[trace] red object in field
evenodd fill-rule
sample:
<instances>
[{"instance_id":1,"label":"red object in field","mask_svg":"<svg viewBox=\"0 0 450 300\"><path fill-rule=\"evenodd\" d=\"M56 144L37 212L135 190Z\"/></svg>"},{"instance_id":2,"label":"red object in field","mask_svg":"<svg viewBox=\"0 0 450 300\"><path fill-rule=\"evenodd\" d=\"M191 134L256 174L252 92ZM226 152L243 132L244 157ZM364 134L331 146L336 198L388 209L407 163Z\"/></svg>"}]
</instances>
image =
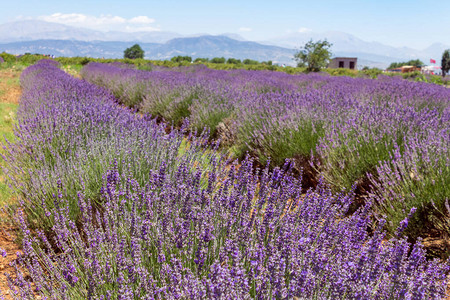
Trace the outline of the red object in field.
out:
<instances>
[{"instance_id":1,"label":"red object in field","mask_svg":"<svg viewBox=\"0 0 450 300\"><path fill-rule=\"evenodd\" d=\"M432 59L430 59L430 63L431 63L435 64L436 62L436 60Z\"/></svg>"}]
</instances>

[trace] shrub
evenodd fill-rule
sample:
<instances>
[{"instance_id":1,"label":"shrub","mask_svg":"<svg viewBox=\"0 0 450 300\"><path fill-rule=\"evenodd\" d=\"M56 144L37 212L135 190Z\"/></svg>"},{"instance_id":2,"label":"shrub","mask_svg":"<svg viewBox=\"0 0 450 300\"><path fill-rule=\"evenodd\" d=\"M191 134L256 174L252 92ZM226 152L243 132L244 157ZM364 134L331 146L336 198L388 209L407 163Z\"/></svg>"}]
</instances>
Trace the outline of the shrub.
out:
<instances>
[{"instance_id":1,"label":"shrub","mask_svg":"<svg viewBox=\"0 0 450 300\"><path fill-rule=\"evenodd\" d=\"M210 61L209 60L209 58L197 58L193 61L196 63L200 63L198 62L202 63Z\"/></svg>"},{"instance_id":2,"label":"shrub","mask_svg":"<svg viewBox=\"0 0 450 300\"><path fill-rule=\"evenodd\" d=\"M49 58L39 54L26 54L18 57L17 61L25 64L30 65L34 64L38 61L43 59L47 59Z\"/></svg>"},{"instance_id":3,"label":"shrub","mask_svg":"<svg viewBox=\"0 0 450 300\"><path fill-rule=\"evenodd\" d=\"M243 64L248 65L258 65L259 63L258 61L249 59L244 59L243 62Z\"/></svg>"},{"instance_id":4,"label":"shrub","mask_svg":"<svg viewBox=\"0 0 450 300\"><path fill-rule=\"evenodd\" d=\"M171 60L173 62L192 62L192 58L189 56L175 56L177 57L172 57Z\"/></svg>"},{"instance_id":5,"label":"shrub","mask_svg":"<svg viewBox=\"0 0 450 300\"><path fill-rule=\"evenodd\" d=\"M6 53L7 52L2 52L1 54L0 52L0 57L2 58L4 62L8 63L12 63L16 62L16 57L14 55Z\"/></svg>"},{"instance_id":6,"label":"shrub","mask_svg":"<svg viewBox=\"0 0 450 300\"><path fill-rule=\"evenodd\" d=\"M384 72L380 69L376 68L366 68L368 69L363 69L362 73L370 78L375 79L379 76L378 75L382 74Z\"/></svg>"},{"instance_id":7,"label":"shrub","mask_svg":"<svg viewBox=\"0 0 450 300\"><path fill-rule=\"evenodd\" d=\"M358 73L358 71L344 68L331 69L327 68L328 69L324 69L325 72L333 76L343 76L356 77Z\"/></svg>"},{"instance_id":8,"label":"shrub","mask_svg":"<svg viewBox=\"0 0 450 300\"><path fill-rule=\"evenodd\" d=\"M227 64L240 64L242 63L240 59L230 58L227 60Z\"/></svg>"},{"instance_id":9,"label":"shrub","mask_svg":"<svg viewBox=\"0 0 450 300\"><path fill-rule=\"evenodd\" d=\"M420 71L413 71L415 72L411 72L403 73L402 76L404 79L413 78L417 77L422 75Z\"/></svg>"},{"instance_id":10,"label":"shrub","mask_svg":"<svg viewBox=\"0 0 450 300\"><path fill-rule=\"evenodd\" d=\"M218 58L220 57L216 57L212 58L209 62L210 62L214 64L222 64L226 62L224 61L226 61L224 57Z\"/></svg>"}]
</instances>

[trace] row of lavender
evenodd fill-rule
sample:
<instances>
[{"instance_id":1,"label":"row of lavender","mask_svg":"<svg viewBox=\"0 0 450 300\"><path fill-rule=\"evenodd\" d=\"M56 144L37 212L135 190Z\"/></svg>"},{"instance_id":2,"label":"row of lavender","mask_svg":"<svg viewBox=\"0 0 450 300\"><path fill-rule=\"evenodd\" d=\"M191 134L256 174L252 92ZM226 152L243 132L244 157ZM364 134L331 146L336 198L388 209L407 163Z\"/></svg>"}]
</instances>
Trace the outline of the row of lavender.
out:
<instances>
[{"instance_id":1,"label":"row of lavender","mask_svg":"<svg viewBox=\"0 0 450 300\"><path fill-rule=\"evenodd\" d=\"M205 138L185 138L184 129L172 130L170 134L166 134L166 128L147 115L138 115L120 106L109 91L70 76L56 67L54 61L44 61L28 68L21 74L21 84L23 93L17 114L18 124L15 134L20 142L6 145L4 155L6 164L5 173L9 178L10 184L22 198L26 200L23 204L29 222L38 227L47 228L53 226L53 215L45 208L54 206L53 195L57 195L61 185L66 198L70 199L69 208L71 219L77 219L80 212L78 207L77 194L81 192L93 200L99 200L100 190L106 180L104 176L114 163L121 172L127 172L140 184L146 183L151 177L151 170L159 169L163 164L168 174L173 174L179 165L208 160L208 155L203 146Z\"/></svg>"},{"instance_id":2,"label":"row of lavender","mask_svg":"<svg viewBox=\"0 0 450 300\"><path fill-rule=\"evenodd\" d=\"M337 190L350 189L356 183L358 191L367 190L376 194L378 215L387 215L389 221L387 226L393 234L396 225L412 207L420 207L420 217L413 220L411 235L420 235L425 223L433 223L435 227L450 232L449 225L445 222L449 213L445 203L450 197L450 90L439 86L387 77L376 80L306 74L292 75L276 72L235 70L229 71L210 70L203 67L153 71L149 72L102 64L90 64L82 70L83 78L112 91L123 104L163 118L168 121L177 123L188 117L192 128L200 129L204 126L208 127L213 137L222 137L222 144L226 144L239 153L252 152L263 162L269 157L278 165L283 165L285 158L293 158L308 176L322 177Z\"/></svg>"},{"instance_id":3,"label":"row of lavender","mask_svg":"<svg viewBox=\"0 0 450 300\"><path fill-rule=\"evenodd\" d=\"M423 299L437 299L445 297L447 265L435 261L427 262L421 242L411 245L401 236L408 224L408 218L401 222L394 238L387 240L382 231L384 220L370 237L365 230L371 221L370 203L349 217L345 216L353 197L352 193L334 195L322 184L302 195L301 180L291 176L289 164L279 168L254 171L252 159L244 160L241 164L224 162L213 150L204 150L203 140L192 137L187 143L181 132L164 133L164 125L158 125L146 115L135 114L117 105L113 97L104 90L69 76L49 62L41 62L23 72L21 80L24 92L20 106L17 144L7 145L9 171L22 201L22 207L17 213L23 236L23 254L17 263L18 277L10 278L12 291L16 299L33 299L38 295L46 299L199 299L300 298ZM39 228L38 219L46 219L52 227Z\"/></svg>"}]
</instances>

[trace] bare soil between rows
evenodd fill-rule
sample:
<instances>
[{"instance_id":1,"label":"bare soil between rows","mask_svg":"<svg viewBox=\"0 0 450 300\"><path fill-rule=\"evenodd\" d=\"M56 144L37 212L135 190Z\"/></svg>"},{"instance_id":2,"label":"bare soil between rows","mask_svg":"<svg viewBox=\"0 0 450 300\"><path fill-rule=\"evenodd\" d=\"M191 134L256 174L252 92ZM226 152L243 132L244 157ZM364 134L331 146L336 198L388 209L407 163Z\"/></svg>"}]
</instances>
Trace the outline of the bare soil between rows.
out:
<instances>
[{"instance_id":1,"label":"bare soil between rows","mask_svg":"<svg viewBox=\"0 0 450 300\"><path fill-rule=\"evenodd\" d=\"M17 259L17 253L21 253L21 247L15 242L16 238L15 233L17 229L6 223L6 217L4 213L0 213L0 249L6 250L7 257L0 256L0 291L4 298L5 299L13 299L10 293L6 274L14 275L15 271L11 264L15 260ZM16 70L0 70L0 103L14 104L18 104L21 96L21 89L18 83L20 72ZM0 199L1 200L7 200L8 202L15 201L10 199ZM4 181L4 178L0 179Z\"/></svg>"}]
</instances>

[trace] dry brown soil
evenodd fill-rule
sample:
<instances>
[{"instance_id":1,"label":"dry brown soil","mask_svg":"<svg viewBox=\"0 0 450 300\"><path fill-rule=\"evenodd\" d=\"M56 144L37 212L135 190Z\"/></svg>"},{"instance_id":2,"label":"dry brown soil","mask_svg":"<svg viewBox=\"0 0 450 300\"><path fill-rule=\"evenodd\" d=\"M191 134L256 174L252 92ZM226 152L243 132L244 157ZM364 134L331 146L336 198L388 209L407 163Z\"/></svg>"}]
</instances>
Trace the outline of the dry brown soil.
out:
<instances>
[{"instance_id":1,"label":"dry brown soil","mask_svg":"<svg viewBox=\"0 0 450 300\"><path fill-rule=\"evenodd\" d=\"M19 78L20 72L13 70L0 70L0 102L5 103L9 103L18 104L21 93L21 89L17 82Z\"/></svg>"},{"instance_id":2,"label":"dry brown soil","mask_svg":"<svg viewBox=\"0 0 450 300\"><path fill-rule=\"evenodd\" d=\"M0 290L5 299L13 299L9 294L9 290L5 273L14 274L14 268L9 264L17 258L16 253L21 251L19 246L15 241L15 229L5 222L5 214L0 212L0 248L6 250L7 255L6 257L0 256ZM0 103L5 103L18 104L21 93L21 89L18 83L20 72L12 69L0 70Z\"/></svg>"}]
</instances>

